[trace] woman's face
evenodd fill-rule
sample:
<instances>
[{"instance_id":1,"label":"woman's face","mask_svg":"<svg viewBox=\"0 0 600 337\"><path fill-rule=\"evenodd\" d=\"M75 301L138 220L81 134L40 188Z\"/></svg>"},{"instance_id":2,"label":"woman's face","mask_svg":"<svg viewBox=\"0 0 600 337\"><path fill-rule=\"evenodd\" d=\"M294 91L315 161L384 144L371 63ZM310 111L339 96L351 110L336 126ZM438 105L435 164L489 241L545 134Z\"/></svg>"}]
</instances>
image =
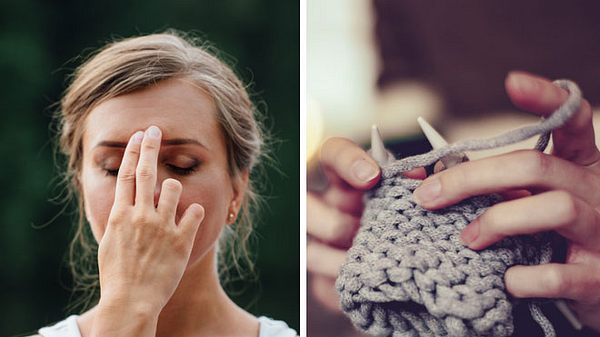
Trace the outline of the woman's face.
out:
<instances>
[{"instance_id":1,"label":"woman's face","mask_svg":"<svg viewBox=\"0 0 600 337\"><path fill-rule=\"evenodd\" d=\"M83 164L80 178L86 214L96 240L100 241L104 233L114 199L117 172L128 140L134 132L146 129L153 124L162 130L162 143L159 154L157 172L157 182L154 197L157 204L162 182L169 177L179 180L183 187L176 215L176 223L190 204L199 203L205 208L205 217L198 231L190 260L190 264L202 257L215 243L231 209L239 204L244 191L234 184L229 174L225 139L216 119L216 108L211 98L198 88L182 79L170 79L146 89L107 100L93 109L85 122L85 130L83 138Z\"/></svg>"}]
</instances>

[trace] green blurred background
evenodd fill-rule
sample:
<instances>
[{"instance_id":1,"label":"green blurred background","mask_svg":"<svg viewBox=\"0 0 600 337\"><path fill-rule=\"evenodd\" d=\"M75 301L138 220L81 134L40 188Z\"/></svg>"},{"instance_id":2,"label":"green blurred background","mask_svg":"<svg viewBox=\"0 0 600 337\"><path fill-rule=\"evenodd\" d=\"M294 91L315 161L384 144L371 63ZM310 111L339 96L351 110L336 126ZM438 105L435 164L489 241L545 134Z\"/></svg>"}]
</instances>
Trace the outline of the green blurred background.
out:
<instances>
[{"instance_id":1,"label":"green blurred background","mask_svg":"<svg viewBox=\"0 0 600 337\"><path fill-rule=\"evenodd\" d=\"M299 3L295 1L257 0L185 1L77 1L1 0L0 21L0 105L2 113L0 155L2 159L0 172L0 336L12 336L29 332L66 316L70 293L70 277L64 261L74 217L66 213L51 221L60 211L62 206L48 201L59 193L55 179L58 173L54 163L50 128L53 109L49 106L58 101L67 84L67 76L82 62L78 55L87 54L113 38L164 31L168 28L197 32L236 60L236 70L246 82L253 82L251 89L264 104L259 105L268 117L268 125L279 142L274 149L278 169L268 168L267 203L257 230L258 249L257 265L259 281L249 285L244 293L232 296L240 305L256 315L265 315L286 321L294 330L299 328L299 50Z\"/></svg>"}]
</instances>

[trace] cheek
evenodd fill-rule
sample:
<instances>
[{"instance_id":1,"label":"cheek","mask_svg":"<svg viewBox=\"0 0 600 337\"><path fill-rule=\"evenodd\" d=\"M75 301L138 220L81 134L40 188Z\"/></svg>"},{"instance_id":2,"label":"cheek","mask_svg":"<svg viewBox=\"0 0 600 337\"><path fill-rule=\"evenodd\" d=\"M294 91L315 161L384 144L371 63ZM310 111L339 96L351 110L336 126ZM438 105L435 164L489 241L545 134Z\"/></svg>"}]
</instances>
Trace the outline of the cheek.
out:
<instances>
[{"instance_id":1,"label":"cheek","mask_svg":"<svg viewBox=\"0 0 600 337\"><path fill-rule=\"evenodd\" d=\"M228 182L224 179L214 179L211 181L207 181L201 184L184 184L182 193L178 207L178 218L180 218L190 204L197 203L203 206L205 211L205 216L198 230L194 243L194 247L190 258L190 262L197 260L213 247L217 241L225 224L231 200L231 192L221 187Z\"/></svg>"},{"instance_id":2,"label":"cheek","mask_svg":"<svg viewBox=\"0 0 600 337\"><path fill-rule=\"evenodd\" d=\"M82 186L86 217L91 227L95 239L99 242L104 233L108 219L114 200L114 196L115 184L113 180L105 177L90 177L90 175L85 176L85 172Z\"/></svg>"}]
</instances>

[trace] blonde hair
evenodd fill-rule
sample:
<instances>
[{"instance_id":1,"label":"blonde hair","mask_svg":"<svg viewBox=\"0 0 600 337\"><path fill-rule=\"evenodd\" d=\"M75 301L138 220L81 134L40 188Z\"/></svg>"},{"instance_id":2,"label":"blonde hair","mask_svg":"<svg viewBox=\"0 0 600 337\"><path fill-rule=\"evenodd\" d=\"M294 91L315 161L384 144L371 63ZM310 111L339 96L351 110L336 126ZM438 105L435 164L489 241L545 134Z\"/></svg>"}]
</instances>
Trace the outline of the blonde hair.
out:
<instances>
[{"instance_id":1,"label":"blonde hair","mask_svg":"<svg viewBox=\"0 0 600 337\"><path fill-rule=\"evenodd\" d=\"M130 38L110 43L94 54L75 71L72 80L61 101L61 106L58 116L59 149L67 158L64 180L69 185L69 197L78 201L78 219L74 237L69 249L69 265L74 277L74 292L85 294L76 304L86 309L96 298L98 288L97 245L86 222L79 181L83 158L82 143L85 121L91 110L106 100L142 89L161 81L177 77L186 79L203 89L212 97L217 109L217 118L226 140L229 174L235 178L245 171L253 172L264 153L264 133L258 121L258 113L243 84L231 69L217 57L212 48L178 32L170 30L164 33ZM253 268L249 245L252 229L252 215L259 200L252 178L244 195L237 223L232 226L226 226L219 243L219 269L221 276L230 274L225 272L232 266L241 274L247 267L251 272Z\"/></svg>"}]
</instances>

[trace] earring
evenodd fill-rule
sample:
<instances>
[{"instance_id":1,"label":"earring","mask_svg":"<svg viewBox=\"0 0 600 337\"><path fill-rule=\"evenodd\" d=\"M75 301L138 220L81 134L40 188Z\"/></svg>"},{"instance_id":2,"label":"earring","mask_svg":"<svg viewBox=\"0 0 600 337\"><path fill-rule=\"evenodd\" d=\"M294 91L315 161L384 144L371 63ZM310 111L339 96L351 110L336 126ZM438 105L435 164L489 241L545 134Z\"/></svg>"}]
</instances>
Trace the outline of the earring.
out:
<instances>
[{"instance_id":1,"label":"earring","mask_svg":"<svg viewBox=\"0 0 600 337\"><path fill-rule=\"evenodd\" d=\"M227 215L227 220L229 223L233 223L236 218L237 215L235 211L236 207L236 201L234 200L232 200L229 210L228 217Z\"/></svg>"}]
</instances>

